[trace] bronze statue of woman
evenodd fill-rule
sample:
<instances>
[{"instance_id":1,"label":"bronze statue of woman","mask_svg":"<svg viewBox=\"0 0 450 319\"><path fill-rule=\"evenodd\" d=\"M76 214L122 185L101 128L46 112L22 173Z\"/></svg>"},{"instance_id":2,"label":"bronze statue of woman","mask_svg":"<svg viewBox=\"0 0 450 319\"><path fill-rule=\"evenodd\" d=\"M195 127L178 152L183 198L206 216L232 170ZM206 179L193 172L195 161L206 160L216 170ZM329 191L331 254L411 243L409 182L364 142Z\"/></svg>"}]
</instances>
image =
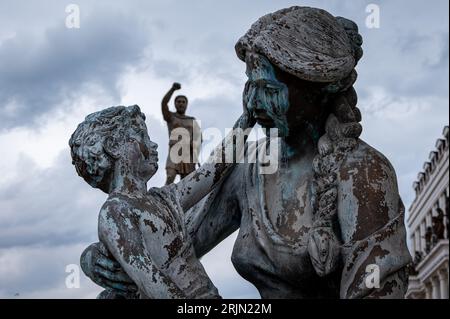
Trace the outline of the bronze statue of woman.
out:
<instances>
[{"instance_id":1,"label":"bronze statue of woman","mask_svg":"<svg viewBox=\"0 0 450 319\"><path fill-rule=\"evenodd\" d=\"M412 261L407 248L404 221L404 207L400 198L394 168L382 154L359 138L362 130L360 112L357 106L357 95L353 87L357 76L355 67L362 54L362 39L354 22L340 17L335 17L323 10L309 7L291 7L261 17L236 44L236 51L239 58L246 63L248 80L243 93L244 105L262 127L278 129L283 163L274 175L260 174L258 163L239 164L205 199L186 212L186 224L194 245L197 257L203 256L230 234L239 229L231 260L239 274L256 286L263 298L403 298L407 288L406 266ZM116 273L103 269L103 285L114 284ZM98 260L106 259L94 245L87 249ZM90 277L98 283L99 273L94 271Z\"/></svg>"}]
</instances>

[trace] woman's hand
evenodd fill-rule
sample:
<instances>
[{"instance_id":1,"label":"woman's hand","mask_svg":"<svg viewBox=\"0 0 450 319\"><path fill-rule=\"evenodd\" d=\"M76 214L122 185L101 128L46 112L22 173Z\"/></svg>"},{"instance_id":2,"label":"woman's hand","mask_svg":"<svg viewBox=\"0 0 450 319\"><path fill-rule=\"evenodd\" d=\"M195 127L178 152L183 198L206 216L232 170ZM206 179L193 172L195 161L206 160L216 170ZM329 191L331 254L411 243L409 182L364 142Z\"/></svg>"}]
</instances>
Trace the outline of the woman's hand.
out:
<instances>
[{"instance_id":1,"label":"woman's hand","mask_svg":"<svg viewBox=\"0 0 450 319\"><path fill-rule=\"evenodd\" d=\"M113 290L118 295L126 296L137 292L137 287L134 283L124 271L120 265L109 253L105 246L101 243L94 243L85 249L81 256L80 261L81 267L86 276L87 276L95 283L109 290Z\"/></svg>"}]
</instances>

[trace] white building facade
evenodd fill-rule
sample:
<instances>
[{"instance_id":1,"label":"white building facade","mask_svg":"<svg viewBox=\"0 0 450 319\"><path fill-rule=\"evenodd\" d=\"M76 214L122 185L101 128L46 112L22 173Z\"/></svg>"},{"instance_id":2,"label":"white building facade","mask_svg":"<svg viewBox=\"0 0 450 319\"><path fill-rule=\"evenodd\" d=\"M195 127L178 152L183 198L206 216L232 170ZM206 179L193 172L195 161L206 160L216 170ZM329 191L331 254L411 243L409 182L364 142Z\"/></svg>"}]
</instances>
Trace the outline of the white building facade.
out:
<instances>
[{"instance_id":1,"label":"white building facade","mask_svg":"<svg viewBox=\"0 0 450 319\"><path fill-rule=\"evenodd\" d=\"M449 127L445 126L443 136L437 140L434 151L430 152L429 159L423 166L423 171L419 173L416 182L412 185L417 195L409 210L407 225L409 232L410 246L414 260L414 264L411 268L409 280L409 288L405 298L418 299L449 299L449 293L449 194Z\"/></svg>"}]
</instances>

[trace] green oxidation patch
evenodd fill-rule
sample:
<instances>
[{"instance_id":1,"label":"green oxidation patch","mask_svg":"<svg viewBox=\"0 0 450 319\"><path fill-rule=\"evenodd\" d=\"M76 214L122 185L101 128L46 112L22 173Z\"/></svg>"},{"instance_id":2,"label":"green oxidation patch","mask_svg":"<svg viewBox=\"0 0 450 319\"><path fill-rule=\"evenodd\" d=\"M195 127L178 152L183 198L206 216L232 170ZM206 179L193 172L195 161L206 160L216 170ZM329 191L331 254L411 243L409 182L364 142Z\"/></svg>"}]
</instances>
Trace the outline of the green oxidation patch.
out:
<instances>
[{"instance_id":1,"label":"green oxidation patch","mask_svg":"<svg viewBox=\"0 0 450 319\"><path fill-rule=\"evenodd\" d=\"M255 109L264 110L266 114L274 123L276 128L279 128L279 136L287 136L289 132L286 115L289 107L289 98L287 86L276 78L275 72L274 68L267 58L261 55L253 54L247 60L247 69L246 73L248 77L248 81L244 93L244 103L249 111L255 113Z\"/></svg>"}]
</instances>

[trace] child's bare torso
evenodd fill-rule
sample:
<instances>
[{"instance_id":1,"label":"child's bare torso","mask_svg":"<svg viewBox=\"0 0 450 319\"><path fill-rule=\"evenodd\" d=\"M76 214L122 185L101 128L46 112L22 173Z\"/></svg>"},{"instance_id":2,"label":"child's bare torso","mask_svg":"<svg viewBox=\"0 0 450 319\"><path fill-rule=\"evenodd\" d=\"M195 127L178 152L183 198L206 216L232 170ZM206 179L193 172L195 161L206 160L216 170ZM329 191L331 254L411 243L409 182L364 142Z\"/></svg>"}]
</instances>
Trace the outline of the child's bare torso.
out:
<instances>
[{"instance_id":1,"label":"child's bare torso","mask_svg":"<svg viewBox=\"0 0 450 319\"><path fill-rule=\"evenodd\" d=\"M168 277L184 293L186 298L211 298L218 297L218 292L210 280L201 264L196 257L193 245L184 225L183 213L173 196L169 187L151 189L146 196L138 197L121 194L111 194L105 204L116 216L115 221L120 238L116 241L120 247L120 240L128 240L132 243L141 242L156 267ZM130 260L132 248L129 252L121 250L125 260ZM159 284L155 278L148 278L149 281L154 281L154 285ZM99 219L99 229L101 226L102 219Z\"/></svg>"}]
</instances>

